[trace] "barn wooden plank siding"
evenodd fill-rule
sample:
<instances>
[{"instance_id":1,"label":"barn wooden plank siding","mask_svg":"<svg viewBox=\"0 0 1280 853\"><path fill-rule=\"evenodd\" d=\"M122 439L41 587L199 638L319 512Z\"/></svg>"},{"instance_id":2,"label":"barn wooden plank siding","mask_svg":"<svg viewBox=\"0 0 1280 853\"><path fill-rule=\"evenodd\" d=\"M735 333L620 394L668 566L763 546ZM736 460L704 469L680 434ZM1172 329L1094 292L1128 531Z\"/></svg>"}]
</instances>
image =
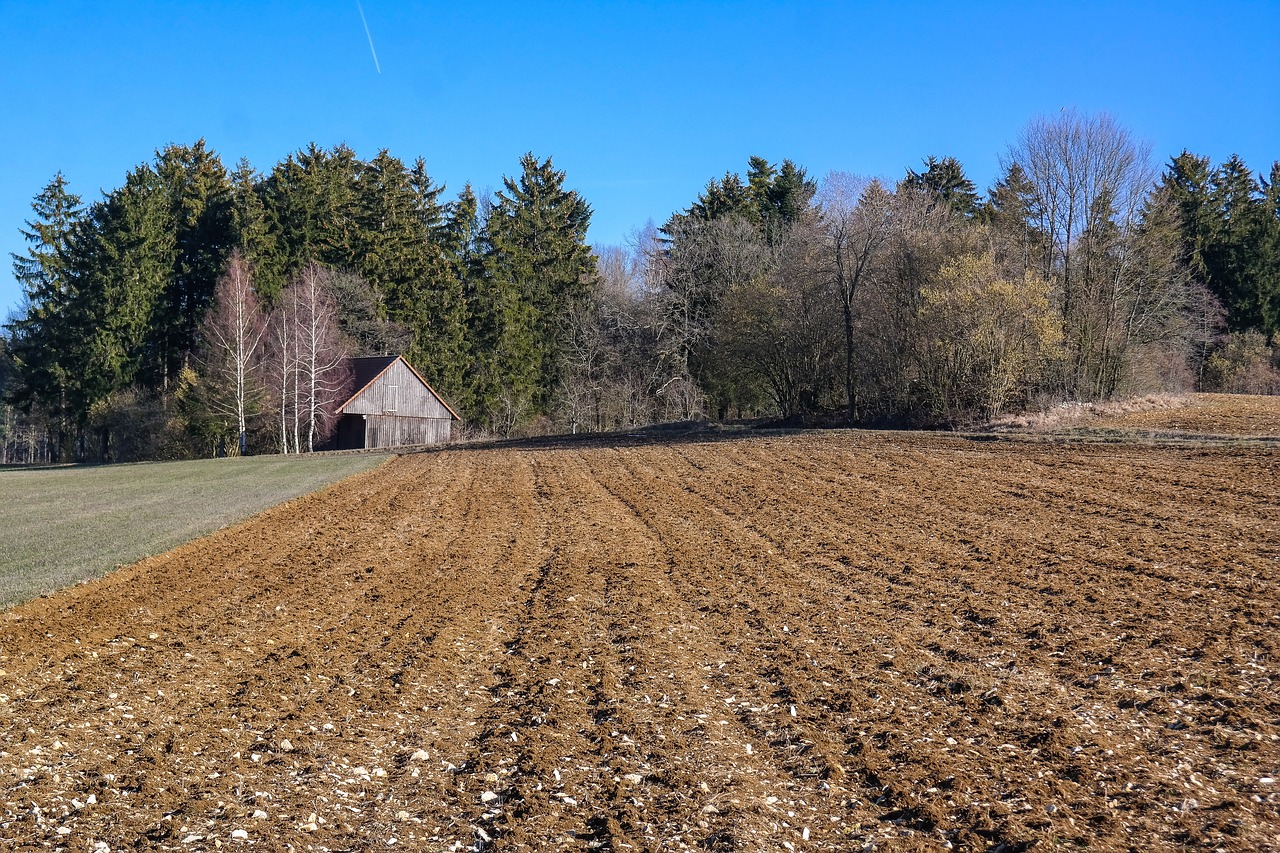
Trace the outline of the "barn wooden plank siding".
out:
<instances>
[{"instance_id":1,"label":"barn wooden plank siding","mask_svg":"<svg viewBox=\"0 0 1280 853\"><path fill-rule=\"evenodd\" d=\"M339 420L334 439L336 449L387 448L401 446L439 444L451 440L454 421L459 417L402 356L382 356L351 359L351 382L349 399L339 408Z\"/></svg>"}]
</instances>

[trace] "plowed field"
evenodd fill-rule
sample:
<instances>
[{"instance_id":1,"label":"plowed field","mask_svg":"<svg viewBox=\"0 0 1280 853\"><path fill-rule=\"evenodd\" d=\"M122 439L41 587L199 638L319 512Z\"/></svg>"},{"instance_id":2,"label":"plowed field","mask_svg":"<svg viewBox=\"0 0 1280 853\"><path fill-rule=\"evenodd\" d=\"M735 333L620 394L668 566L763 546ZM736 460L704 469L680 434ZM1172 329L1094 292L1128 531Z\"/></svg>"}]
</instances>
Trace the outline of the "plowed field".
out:
<instances>
[{"instance_id":1,"label":"plowed field","mask_svg":"<svg viewBox=\"0 0 1280 853\"><path fill-rule=\"evenodd\" d=\"M0 615L0 845L11 849L126 850L610 849L827 850L1280 848L1280 449L1026 444L901 434L847 433L729 440L457 450L406 457L164 555Z\"/></svg>"},{"instance_id":2,"label":"plowed field","mask_svg":"<svg viewBox=\"0 0 1280 853\"><path fill-rule=\"evenodd\" d=\"M1091 425L1100 427L1171 432L1185 432L1208 435L1225 435L1267 437L1280 437L1280 397L1218 394L1193 394L1188 396L1185 405L1173 408L1158 408L1096 419Z\"/></svg>"}]
</instances>

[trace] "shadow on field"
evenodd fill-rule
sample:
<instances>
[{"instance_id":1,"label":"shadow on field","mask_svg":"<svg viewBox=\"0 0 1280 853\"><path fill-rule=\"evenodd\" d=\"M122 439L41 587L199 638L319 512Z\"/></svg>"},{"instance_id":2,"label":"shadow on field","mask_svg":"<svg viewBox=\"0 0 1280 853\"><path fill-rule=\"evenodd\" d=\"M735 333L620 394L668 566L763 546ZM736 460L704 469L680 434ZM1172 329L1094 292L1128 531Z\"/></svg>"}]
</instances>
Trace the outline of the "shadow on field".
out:
<instances>
[{"instance_id":1,"label":"shadow on field","mask_svg":"<svg viewBox=\"0 0 1280 853\"><path fill-rule=\"evenodd\" d=\"M799 425L773 420L744 421L722 422L680 422L648 426L630 430L599 433L562 434L504 439L482 439L443 445L396 449L404 455L455 450L488 450L511 449L527 450L602 449L662 445L707 444L763 438L782 438L826 434L846 434L912 436L919 440L946 439L978 443L1081 445L1137 445L1194 448L1257 448L1280 449L1280 437L1221 435L1157 430L1075 429L1049 432L1023 431L964 431L897 427L882 425Z\"/></svg>"},{"instance_id":2,"label":"shadow on field","mask_svg":"<svg viewBox=\"0 0 1280 853\"><path fill-rule=\"evenodd\" d=\"M428 452L452 449L483 450L509 449L536 450L613 448L652 445L693 444L715 443L762 437L775 437L804 434L813 430L792 426L780 426L768 421L716 422L687 421L648 426L622 431L563 434L505 439L487 439L435 447L427 447L406 452Z\"/></svg>"}]
</instances>

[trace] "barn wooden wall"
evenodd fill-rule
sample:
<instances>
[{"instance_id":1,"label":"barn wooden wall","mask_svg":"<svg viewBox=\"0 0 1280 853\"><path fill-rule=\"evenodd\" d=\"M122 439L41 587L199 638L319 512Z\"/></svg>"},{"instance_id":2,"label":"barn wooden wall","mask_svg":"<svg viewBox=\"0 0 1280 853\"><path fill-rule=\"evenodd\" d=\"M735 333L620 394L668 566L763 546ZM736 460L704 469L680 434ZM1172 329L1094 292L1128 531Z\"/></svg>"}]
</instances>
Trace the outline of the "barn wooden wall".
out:
<instances>
[{"instance_id":1,"label":"barn wooden wall","mask_svg":"<svg viewBox=\"0 0 1280 853\"><path fill-rule=\"evenodd\" d=\"M396 361L380 376L344 408L345 414L364 415L381 415L393 413L400 416L418 418L451 419L450 413L410 370L403 361ZM393 406L388 386L398 386L398 397Z\"/></svg>"},{"instance_id":2,"label":"barn wooden wall","mask_svg":"<svg viewBox=\"0 0 1280 853\"><path fill-rule=\"evenodd\" d=\"M448 418L399 417L392 415L369 415L365 421L365 448L375 448L443 443L450 440L452 420Z\"/></svg>"}]
</instances>

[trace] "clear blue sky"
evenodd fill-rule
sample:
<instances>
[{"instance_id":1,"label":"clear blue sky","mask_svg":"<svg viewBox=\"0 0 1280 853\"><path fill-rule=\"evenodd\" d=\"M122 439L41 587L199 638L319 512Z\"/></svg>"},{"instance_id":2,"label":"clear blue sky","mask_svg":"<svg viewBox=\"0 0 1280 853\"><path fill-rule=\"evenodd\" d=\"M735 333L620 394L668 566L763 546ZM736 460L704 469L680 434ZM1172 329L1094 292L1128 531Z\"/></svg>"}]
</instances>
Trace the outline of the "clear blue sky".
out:
<instances>
[{"instance_id":1,"label":"clear blue sky","mask_svg":"<svg viewBox=\"0 0 1280 853\"><path fill-rule=\"evenodd\" d=\"M220 2L0 2L0 253L0 316L20 301L7 254L24 250L18 231L34 197L59 169L87 201L122 183L125 172L165 144L205 138L229 167L245 156L261 171L311 141L327 147L344 141L364 158L384 147L405 161L421 156L451 196L469 180L480 190L498 186L526 150L552 158L595 209L589 238L596 244L622 243L633 230L689 205L710 177L744 169L748 155L793 159L818 178L831 169L896 178L929 155L957 156L982 189L996 177L998 157L1031 117L1065 107L1109 112L1151 146L1160 163L1186 148L1219 161L1238 152L1256 172L1280 157L1280 1L1106 3L786 3L774 2L414 3L362 0L379 72L355 0Z\"/></svg>"}]
</instances>

